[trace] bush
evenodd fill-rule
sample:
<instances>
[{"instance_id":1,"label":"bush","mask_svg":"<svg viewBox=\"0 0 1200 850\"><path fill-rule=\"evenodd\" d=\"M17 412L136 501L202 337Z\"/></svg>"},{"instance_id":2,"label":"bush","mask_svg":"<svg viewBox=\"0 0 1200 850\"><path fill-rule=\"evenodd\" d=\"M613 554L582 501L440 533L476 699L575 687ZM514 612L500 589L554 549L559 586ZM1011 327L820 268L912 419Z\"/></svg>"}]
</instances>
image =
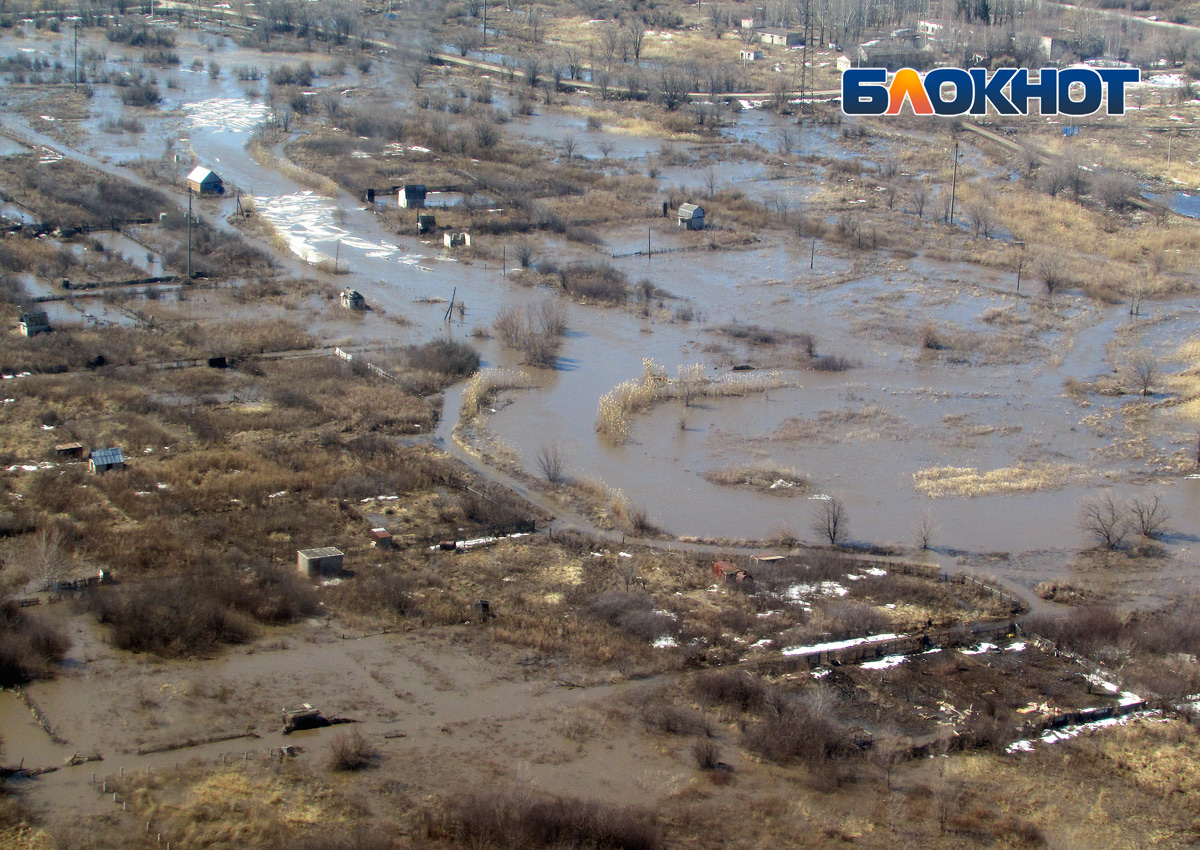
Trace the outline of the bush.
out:
<instances>
[{"instance_id":1,"label":"bush","mask_svg":"<svg viewBox=\"0 0 1200 850\"><path fill-rule=\"evenodd\" d=\"M537 797L527 793L498 791L471 795L448 802L444 815L430 824L430 833L452 836L459 846L493 846L507 848L556 847L589 848L596 850L660 850L664 845L661 829L655 816L649 811L569 798Z\"/></svg>"},{"instance_id":2,"label":"bush","mask_svg":"<svg viewBox=\"0 0 1200 850\"><path fill-rule=\"evenodd\" d=\"M0 605L0 687L11 687L38 678L48 677L52 671L52 665L62 659L70 645L69 639L52 626L9 601Z\"/></svg>"},{"instance_id":3,"label":"bush","mask_svg":"<svg viewBox=\"0 0 1200 850\"><path fill-rule=\"evenodd\" d=\"M719 670L705 673L695 679L692 688L698 699L707 704L728 707L742 713L759 711L765 703L769 688L761 679L743 670Z\"/></svg>"},{"instance_id":4,"label":"bush","mask_svg":"<svg viewBox=\"0 0 1200 850\"><path fill-rule=\"evenodd\" d=\"M587 601L586 608L590 613L640 639L648 642L667 635L675 634L678 630L675 619L654 609L653 599L647 594L618 591L595 594Z\"/></svg>"},{"instance_id":5,"label":"bush","mask_svg":"<svg viewBox=\"0 0 1200 850\"><path fill-rule=\"evenodd\" d=\"M415 345L407 347L406 355L411 368L458 377L463 377L478 370L481 360L477 351L468 344L452 340L438 339L419 346Z\"/></svg>"},{"instance_id":6,"label":"bush","mask_svg":"<svg viewBox=\"0 0 1200 850\"><path fill-rule=\"evenodd\" d=\"M818 701L810 699L784 703L779 709L745 731L742 742L748 749L763 758L778 763L800 760L811 766L838 756L850 754L852 744L845 730Z\"/></svg>"},{"instance_id":7,"label":"bush","mask_svg":"<svg viewBox=\"0 0 1200 850\"><path fill-rule=\"evenodd\" d=\"M371 766L378 760L379 752L359 729L355 728L332 739L328 761L330 769L338 771L359 771Z\"/></svg>"},{"instance_id":8,"label":"bush","mask_svg":"<svg viewBox=\"0 0 1200 850\"><path fill-rule=\"evenodd\" d=\"M612 303L623 303L628 299L629 287L626 275L611 265L582 263L572 263L559 272L561 284L566 291L575 296L591 300Z\"/></svg>"}]
</instances>

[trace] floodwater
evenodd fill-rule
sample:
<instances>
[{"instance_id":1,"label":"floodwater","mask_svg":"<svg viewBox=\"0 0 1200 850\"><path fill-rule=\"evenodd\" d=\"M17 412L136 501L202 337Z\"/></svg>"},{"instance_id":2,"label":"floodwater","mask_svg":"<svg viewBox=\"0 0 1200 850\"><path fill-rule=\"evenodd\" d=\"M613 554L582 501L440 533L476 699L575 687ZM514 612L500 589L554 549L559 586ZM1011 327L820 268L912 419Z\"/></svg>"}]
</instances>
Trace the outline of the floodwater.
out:
<instances>
[{"instance_id":1,"label":"floodwater","mask_svg":"<svg viewBox=\"0 0 1200 850\"><path fill-rule=\"evenodd\" d=\"M1152 200L1166 205L1173 211L1181 215L1193 218L1200 218L1200 194L1189 192L1173 192L1175 193L1147 194L1146 197Z\"/></svg>"},{"instance_id":2,"label":"floodwater","mask_svg":"<svg viewBox=\"0 0 1200 850\"><path fill-rule=\"evenodd\" d=\"M1087 380L1113 371L1113 340L1131 331L1122 307L1105 307L1067 294L1043 310L998 272L931 260L863 260L818 243L810 272L810 243L783 243L723 251L696 251L612 260L633 282L645 276L671 296L647 311L564 304L570 329L557 370L535 370L541 388L517 394L490 419L490 428L535 471L534 459L542 443L559 442L573 474L600 479L646 509L672 534L756 538L787 528L806 537L813 504L802 496L784 497L711 486L700 473L732 464L763 462L793 466L812 479L815 490L842 496L850 509L854 540L908 543L919 511L927 510L939 527L938 545L967 551L1073 549L1087 543L1074 524L1079 502L1101 484L1116 483L1123 493L1154 486L1167 492L1181 534L1196 534L1197 482L1168 471L1164 459L1183 450L1182 437L1166 424L1145 436L1147 459L1111 450L1126 434L1122 398L1091 398L1086 409L1062 392L1067 379ZM243 146L267 110L229 73L235 48L222 39L211 54L183 39L179 51L185 67L195 58L217 58L227 70L216 82L203 73L176 73L163 116L144 119L143 137L164 145L174 136L232 185L255 197L260 214L282 230L291 249L306 260L334 259L351 273L337 280L362 291L370 304L412 320L410 328L387 327L387 342L421 341L439 333L465 339L472 327L488 325L501 308L557 297L525 286L489 262L464 262L434 241L391 233L353 197L326 198L251 160ZM702 361L713 375L741 363L780 369L802 387L684 407L673 403L634 418L632 442L619 448L604 443L594 431L597 402L612 386L639 375L648 356L673 373L678 365ZM613 159L645 160L684 153L703 168L711 148L588 128L583 117L547 109L505 124L504 133L557 146L570 135L583 156L594 157L609 143ZM775 151L792 131L797 153L878 161L895 153L901 138L842 139L842 126L809 126L754 108L739 114L725 138ZM930 499L915 490L913 474L938 465L981 469L1060 463L1081 471L1057 488L1030 493ZM857 367L841 374L799 370L782 352L743 346L713 332L713 326L733 320L816 335L820 352L849 358ZM777 180L751 159L713 164L723 185L755 182L784 197L802 198L803 178ZM1149 322L1136 332L1144 345L1164 355L1179 339L1200 333L1192 312L1177 308L1169 322ZM930 354L916 339L927 322L967 340L958 350ZM558 262L597 259L592 250L548 237L540 241ZM606 236L609 253L641 250L645 233L633 227ZM661 165L662 185L696 184L704 178L683 166ZM487 364L519 365L519 358L490 341L476 342ZM95 132L91 152L119 162L126 148ZM466 320L443 325L444 304L453 291L467 305ZM204 203L226 214L234 202L229 198ZM696 321L672 320L680 307L690 308ZM988 165L967 150L970 167L984 172ZM662 234L660 246L672 245L678 237ZM301 59L280 55L271 64Z\"/></svg>"}]
</instances>

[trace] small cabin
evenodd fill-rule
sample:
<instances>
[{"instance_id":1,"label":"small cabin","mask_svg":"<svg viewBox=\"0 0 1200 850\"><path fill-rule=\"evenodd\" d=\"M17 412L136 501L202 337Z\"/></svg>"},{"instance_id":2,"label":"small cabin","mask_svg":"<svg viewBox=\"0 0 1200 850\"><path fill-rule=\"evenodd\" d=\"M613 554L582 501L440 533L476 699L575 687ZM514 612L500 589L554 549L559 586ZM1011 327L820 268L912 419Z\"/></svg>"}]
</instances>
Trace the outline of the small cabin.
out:
<instances>
[{"instance_id":1,"label":"small cabin","mask_svg":"<svg viewBox=\"0 0 1200 850\"><path fill-rule=\"evenodd\" d=\"M35 311L20 314L18 325L21 334L27 337L35 336L40 333L49 332L51 329L49 322L47 313L43 311Z\"/></svg>"},{"instance_id":2,"label":"small cabin","mask_svg":"<svg viewBox=\"0 0 1200 850\"><path fill-rule=\"evenodd\" d=\"M836 69L838 73L843 73L853 67L853 62L847 55L840 55L835 62Z\"/></svg>"},{"instance_id":3,"label":"small cabin","mask_svg":"<svg viewBox=\"0 0 1200 850\"><path fill-rule=\"evenodd\" d=\"M427 191L425 185L415 184L402 186L398 191L398 203L401 208L424 208L426 204Z\"/></svg>"},{"instance_id":4,"label":"small cabin","mask_svg":"<svg viewBox=\"0 0 1200 850\"><path fill-rule=\"evenodd\" d=\"M763 59L763 54L761 50L749 49L744 49L739 52L739 57L743 64L754 62Z\"/></svg>"},{"instance_id":5,"label":"small cabin","mask_svg":"<svg viewBox=\"0 0 1200 850\"><path fill-rule=\"evenodd\" d=\"M224 186L222 180L213 170L198 166L189 173L187 179L188 189L197 195L224 195Z\"/></svg>"},{"instance_id":6,"label":"small cabin","mask_svg":"<svg viewBox=\"0 0 1200 850\"><path fill-rule=\"evenodd\" d=\"M762 44L787 47L803 45L803 35L798 31L776 28L770 28L764 27L759 30L759 39Z\"/></svg>"},{"instance_id":7,"label":"small cabin","mask_svg":"<svg viewBox=\"0 0 1200 850\"><path fill-rule=\"evenodd\" d=\"M118 447L92 450L89 460L89 469L92 473L97 474L112 470L119 470L124 468L125 462L122 449Z\"/></svg>"},{"instance_id":8,"label":"small cabin","mask_svg":"<svg viewBox=\"0 0 1200 850\"><path fill-rule=\"evenodd\" d=\"M426 235L430 233L437 227L436 218L433 214L423 214L418 215L417 226L417 235Z\"/></svg>"},{"instance_id":9,"label":"small cabin","mask_svg":"<svg viewBox=\"0 0 1200 850\"><path fill-rule=\"evenodd\" d=\"M695 204L685 203L680 206L678 210L678 226L684 227L688 230L703 230L705 213L703 208Z\"/></svg>"},{"instance_id":10,"label":"small cabin","mask_svg":"<svg viewBox=\"0 0 1200 850\"><path fill-rule=\"evenodd\" d=\"M347 289L340 292L340 302L342 307L347 309L360 311L366 309L365 299L363 295L355 289Z\"/></svg>"},{"instance_id":11,"label":"small cabin","mask_svg":"<svg viewBox=\"0 0 1200 850\"><path fill-rule=\"evenodd\" d=\"M471 237L469 233L463 232L457 233L447 232L443 234L443 240L445 248L468 247L471 245Z\"/></svg>"},{"instance_id":12,"label":"small cabin","mask_svg":"<svg viewBox=\"0 0 1200 850\"><path fill-rule=\"evenodd\" d=\"M373 546L380 549L389 550L394 550L397 548L394 540L387 528L380 527L371 529L370 534Z\"/></svg>"},{"instance_id":13,"label":"small cabin","mask_svg":"<svg viewBox=\"0 0 1200 850\"><path fill-rule=\"evenodd\" d=\"M344 558L344 552L334 547L320 547L310 549L298 550L298 571L310 579L341 574L343 570Z\"/></svg>"},{"instance_id":14,"label":"small cabin","mask_svg":"<svg viewBox=\"0 0 1200 850\"><path fill-rule=\"evenodd\" d=\"M59 444L55 446L55 455L62 458L77 459L82 459L84 455L84 448L82 444L78 442Z\"/></svg>"}]
</instances>

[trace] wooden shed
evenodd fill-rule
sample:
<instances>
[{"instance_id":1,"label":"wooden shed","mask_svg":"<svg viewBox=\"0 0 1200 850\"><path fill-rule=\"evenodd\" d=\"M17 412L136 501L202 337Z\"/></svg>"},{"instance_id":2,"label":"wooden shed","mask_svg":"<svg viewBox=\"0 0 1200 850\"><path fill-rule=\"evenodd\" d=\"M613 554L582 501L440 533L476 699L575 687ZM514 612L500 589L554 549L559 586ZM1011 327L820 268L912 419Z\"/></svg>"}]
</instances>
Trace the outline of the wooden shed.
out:
<instances>
[{"instance_id":1,"label":"wooden shed","mask_svg":"<svg viewBox=\"0 0 1200 850\"><path fill-rule=\"evenodd\" d=\"M124 468L125 462L122 449L118 447L92 450L89 460L89 470L93 473L100 473L111 470L119 470Z\"/></svg>"},{"instance_id":2,"label":"wooden shed","mask_svg":"<svg viewBox=\"0 0 1200 850\"><path fill-rule=\"evenodd\" d=\"M388 529L381 527L371 529L370 534L372 541L372 546L382 549L389 550L393 550L397 548L394 540Z\"/></svg>"},{"instance_id":3,"label":"wooden shed","mask_svg":"<svg viewBox=\"0 0 1200 850\"><path fill-rule=\"evenodd\" d=\"M336 575L342 572L344 561L344 552L334 547L321 547L302 550L298 550L298 571L311 579L325 576Z\"/></svg>"},{"instance_id":4,"label":"wooden shed","mask_svg":"<svg viewBox=\"0 0 1200 850\"><path fill-rule=\"evenodd\" d=\"M188 188L197 195L224 195L224 187L222 179L213 171L202 166L198 166L189 173L187 178Z\"/></svg>"},{"instance_id":5,"label":"wooden shed","mask_svg":"<svg viewBox=\"0 0 1200 850\"><path fill-rule=\"evenodd\" d=\"M427 191L425 185L417 184L403 185L398 191L398 203L401 208L424 208L426 204Z\"/></svg>"},{"instance_id":6,"label":"wooden shed","mask_svg":"<svg viewBox=\"0 0 1200 850\"><path fill-rule=\"evenodd\" d=\"M678 225L689 230L703 230L705 213L703 208L698 205L689 203L685 203L680 206L678 212Z\"/></svg>"},{"instance_id":7,"label":"wooden shed","mask_svg":"<svg viewBox=\"0 0 1200 850\"><path fill-rule=\"evenodd\" d=\"M40 333L49 332L51 329L49 322L47 313L44 311L32 311L20 314L18 325L21 334L28 337L34 336Z\"/></svg>"},{"instance_id":8,"label":"wooden shed","mask_svg":"<svg viewBox=\"0 0 1200 850\"><path fill-rule=\"evenodd\" d=\"M361 293L354 289L347 289L340 292L340 301L343 308L354 310L366 310L365 298Z\"/></svg>"},{"instance_id":9,"label":"wooden shed","mask_svg":"<svg viewBox=\"0 0 1200 850\"><path fill-rule=\"evenodd\" d=\"M58 457L82 459L84 452L84 448L82 444L78 442L59 444L55 446L55 452Z\"/></svg>"}]
</instances>

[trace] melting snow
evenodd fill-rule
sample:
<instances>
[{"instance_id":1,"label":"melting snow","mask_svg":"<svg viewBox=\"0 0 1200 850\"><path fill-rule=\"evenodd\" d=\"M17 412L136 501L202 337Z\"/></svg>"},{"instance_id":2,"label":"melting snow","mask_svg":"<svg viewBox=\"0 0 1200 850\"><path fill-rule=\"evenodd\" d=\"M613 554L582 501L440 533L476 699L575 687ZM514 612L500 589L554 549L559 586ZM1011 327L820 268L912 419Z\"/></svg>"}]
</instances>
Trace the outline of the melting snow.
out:
<instances>
[{"instance_id":1,"label":"melting snow","mask_svg":"<svg viewBox=\"0 0 1200 850\"><path fill-rule=\"evenodd\" d=\"M790 656L795 655L814 654L819 652L842 649L864 644L877 643L896 639L902 636L895 634L882 634L872 636L828 642L814 645L790 647L783 650L781 654Z\"/></svg>"},{"instance_id":2,"label":"melting snow","mask_svg":"<svg viewBox=\"0 0 1200 850\"><path fill-rule=\"evenodd\" d=\"M886 669L897 666L905 662L907 656L901 655L894 655L884 657L874 661L864 663L860 665L863 669Z\"/></svg>"}]
</instances>

